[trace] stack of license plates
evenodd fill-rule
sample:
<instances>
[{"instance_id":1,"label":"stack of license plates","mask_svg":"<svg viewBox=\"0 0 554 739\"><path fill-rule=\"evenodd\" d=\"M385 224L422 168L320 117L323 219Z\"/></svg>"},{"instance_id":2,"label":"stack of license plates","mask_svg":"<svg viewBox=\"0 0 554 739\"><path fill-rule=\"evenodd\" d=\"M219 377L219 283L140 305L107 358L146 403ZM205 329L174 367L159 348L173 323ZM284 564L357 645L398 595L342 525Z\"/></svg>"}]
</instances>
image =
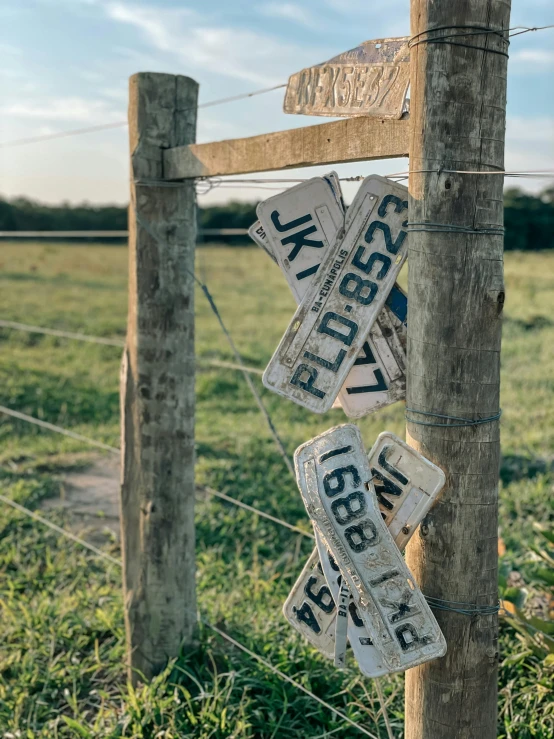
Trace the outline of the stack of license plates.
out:
<instances>
[{"instance_id":1,"label":"stack of license plates","mask_svg":"<svg viewBox=\"0 0 554 739\"><path fill-rule=\"evenodd\" d=\"M337 174L313 178L259 204L257 209L258 221L248 230L252 238L280 267L299 307L263 375L264 386L318 414L338 406L351 418L360 418L405 397L407 297L395 281L407 255L407 188L375 175L364 180L351 206L345 210ZM362 673L371 677L404 670L446 654L446 643L434 616L402 557L402 551L445 484L445 473L390 432L382 432L367 455L358 428L351 424L335 427L299 447L295 455L297 483L315 532L316 546L285 603L284 615L293 626L338 667L344 667L348 641Z\"/></svg>"},{"instance_id":2,"label":"stack of license plates","mask_svg":"<svg viewBox=\"0 0 554 739\"><path fill-rule=\"evenodd\" d=\"M444 655L446 651L445 640L427 603L400 554L446 482L444 472L388 431L381 433L368 455L365 451L360 433L356 426L350 424L333 428L299 447L295 455L297 482L316 536L316 547L305 565L284 606L284 615L291 624L338 667L345 666L347 639L362 673L370 677L401 671Z\"/></svg>"},{"instance_id":3,"label":"stack of license plates","mask_svg":"<svg viewBox=\"0 0 554 739\"><path fill-rule=\"evenodd\" d=\"M299 306L263 377L266 387L317 413L323 413L337 403L350 418L359 418L405 397L407 297L395 281L407 255L407 188L376 175L364 180L351 206L345 210L337 174L332 172L325 176L313 178L259 204L257 211L259 220L249 230L250 235L280 267Z\"/></svg>"}]
</instances>

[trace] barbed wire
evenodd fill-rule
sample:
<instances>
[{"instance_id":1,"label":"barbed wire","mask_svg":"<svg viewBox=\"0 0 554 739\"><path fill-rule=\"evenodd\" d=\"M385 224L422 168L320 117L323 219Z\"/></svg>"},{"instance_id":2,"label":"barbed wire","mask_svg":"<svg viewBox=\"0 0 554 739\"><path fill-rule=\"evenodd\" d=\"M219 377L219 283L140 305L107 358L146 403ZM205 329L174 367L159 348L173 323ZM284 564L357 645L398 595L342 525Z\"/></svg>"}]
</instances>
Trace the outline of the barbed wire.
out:
<instances>
[{"instance_id":1,"label":"barbed wire","mask_svg":"<svg viewBox=\"0 0 554 739\"><path fill-rule=\"evenodd\" d=\"M121 451L120 448L111 446L86 436L77 433L65 428L42 420L7 407L0 405L0 412L8 416L68 437L86 444L100 448L111 453L119 455ZM215 490L208 486L203 486L199 489L210 495L219 498L258 515L280 525L303 535L309 538L314 538L311 534L283 520L225 494Z\"/></svg>"},{"instance_id":2,"label":"barbed wire","mask_svg":"<svg viewBox=\"0 0 554 739\"><path fill-rule=\"evenodd\" d=\"M0 328L6 328L23 332L50 335L62 338L118 347L125 347L125 341L121 339L99 337L78 332L72 332L44 327L39 327L32 325L6 320L0 319ZM223 360L211 360L196 357L196 362L201 365L218 367L240 371L246 371L252 374L263 375L263 370L249 366L237 364Z\"/></svg>"},{"instance_id":3,"label":"barbed wire","mask_svg":"<svg viewBox=\"0 0 554 739\"><path fill-rule=\"evenodd\" d=\"M200 491L204 491L210 495L231 503L248 511L261 516L273 522L281 525L312 540L315 539L314 535L302 529L283 520L261 511L258 509L223 493L219 492L208 486L203 485L198 488Z\"/></svg>"},{"instance_id":4,"label":"barbed wire","mask_svg":"<svg viewBox=\"0 0 554 739\"><path fill-rule=\"evenodd\" d=\"M0 143L0 148L7 148L35 143L60 138L85 134L110 129L123 127L128 125L128 121L125 120L76 129L38 136L19 139ZM214 100L199 104L197 108L202 109L232 102L252 97L286 87L286 82L272 87L259 89L251 92ZM179 112L184 112L191 108L185 108Z\"/></svg>"}]
</instances>

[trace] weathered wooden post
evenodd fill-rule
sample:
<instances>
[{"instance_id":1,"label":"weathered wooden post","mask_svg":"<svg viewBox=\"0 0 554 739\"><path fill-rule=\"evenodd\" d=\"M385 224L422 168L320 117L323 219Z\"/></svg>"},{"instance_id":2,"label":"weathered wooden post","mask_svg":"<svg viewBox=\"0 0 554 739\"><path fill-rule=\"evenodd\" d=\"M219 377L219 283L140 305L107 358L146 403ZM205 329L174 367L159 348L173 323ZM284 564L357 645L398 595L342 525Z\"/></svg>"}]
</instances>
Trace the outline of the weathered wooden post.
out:
<instances>
[{"instance_id":1,"label":"weathered wooden post","mask_svg":"<svg viewBox=\"0 0 554 739\"><path fill-rule=\"evenodd\" d=\"M162 181L163 150L195 142L198 84L189 77L139 72L130 79L129 115L131 198L129 213L129 291L127 341L124 353L121 380L122 454L121 515L125 609L129 671L132 682L154 676L193 636L196 620L194 498L194 423L195 401L194 313L194 266L196 223L195 180L168 187Z\"/></svg>"},{"instance_id":2,"label":"weathered wooden post","mask_svg":"<svg viewBox=\"0 0 554 739\"><path fill-rule=\"evenodd\" d=\"M454 174L446 170L495 171L504 170L504 150L509 0L411 0L411 79L410 208L408 359L407 407L420 411L471 419L495 417L499 409L499 381L502 309L504 301L503 272L503 175ZM444 426L462 422L408 411L409 418L438 425L423 426L408 422L407 435L409 443L445 470L447 481L445 490L408 547L408 564L425 594L439 599L494 607L497 602L497 509L499 454L499 420L492 420L481 425ZM465 616L454 611L435 611L448 644L447 656L408 671L406 687L406 739L491 739L497 735L497 614Z\"/></svg>"}]
</instances>

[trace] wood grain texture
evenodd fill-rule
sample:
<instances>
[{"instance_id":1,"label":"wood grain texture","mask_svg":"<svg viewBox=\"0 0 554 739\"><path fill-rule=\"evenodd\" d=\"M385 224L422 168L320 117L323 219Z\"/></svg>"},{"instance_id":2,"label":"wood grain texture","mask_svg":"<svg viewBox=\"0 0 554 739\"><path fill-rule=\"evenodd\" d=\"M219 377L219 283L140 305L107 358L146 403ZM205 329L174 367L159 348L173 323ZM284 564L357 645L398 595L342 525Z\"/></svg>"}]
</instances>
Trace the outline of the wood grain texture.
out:
<instances>
[{"instance_id":1,"label":"wood grain texture","mask_svg":"<svg viewBox=\"0 0 554 739\"><path fill-rule=\"evenodd\" d=\"M502 307L504 302L502 237L495 235L415 232L410 235L407 407L469 418L487 417L498 412ZM410 185L410 221L462 225L472 227L503 226L503 177L421 173L417 170L438 169L503 170L507 61L506 56L453 45L428 43L415 46L411 52L411 96ZM497 604L497 530L499 447L499 422L479 426L449 429L407 424L408 442L445 471L447 484L437 504L427 516L407 549L407 562L425 594L438 598L487 605ZM492 739L497 736L497 616L469 617L450 612L435 611L449 647L446 657L408 671L406 686L406 739ZM505 30L509 28L510 0L411 0L411 30L414 35L431 27L471 25ZM505 51L507 46L497 35L485 34L459 39L468 44Z\"/></svg>"},{"instance_id":2,"label":"wood grain texture","mask_svg":"<svg viewBox=\"0 0 554 739\"><path fill-rule=\"evenodd\" d=\"M179 147L164 152L164 178L170 180L186 178L252 173L311 166L321 164L329 164L408 156L409 120L378 120L365 117L360 117L251 137Z\"/></svg>"},{"instance_id":3,"label":"wood grain texture","mask_svg":"<svg viewBox=\"0 0 554 739\"><path fill-rule=\"evenodd\" d=\"M196 208L194 182L175 188L137 185L136 180L156 181L162 178L162 149L195 141L198 84L187 77L143 72L130 78L129 121L131 168L131 202L129 214L129 295L127 338L121 373L122 459L121 495L125 612L130 678L136 683L139 671L148 679L162 669L169 658L177 656L183 643L191 642L195 626L194 429L194 288L193 279L196 226Z\"/></svg>"}]
</instances>

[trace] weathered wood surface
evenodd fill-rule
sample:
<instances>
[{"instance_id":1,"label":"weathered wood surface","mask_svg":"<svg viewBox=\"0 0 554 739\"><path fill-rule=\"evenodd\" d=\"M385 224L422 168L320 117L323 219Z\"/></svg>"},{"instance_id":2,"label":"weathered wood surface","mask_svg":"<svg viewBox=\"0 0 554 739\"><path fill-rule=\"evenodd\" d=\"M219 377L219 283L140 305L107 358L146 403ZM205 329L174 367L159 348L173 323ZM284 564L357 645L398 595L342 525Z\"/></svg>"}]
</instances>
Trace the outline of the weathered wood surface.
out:
<instances>
[{"instance_id":1,"label":"weathered wood surface","mask_svg":"<svg viewBox=\"0 0 554 739\"><path fill-rule=\"evenodd\" d=\"M497 235L412 232L409 241L409 293L407 407L468 418L489 417L498 411L502 307L504 302L502 237ZM410 169L410 223L429 222L473 227L503 226L502 176L417 173L417 171L441 168L460 170L503 170L507 61L505 56L448 44L428 44L412 46ZM497 514L499 447L499 423L495 422L480 426L449 429L408 424L407 436L412 446L445 470L447 481L445 489L407 549L407 563L426 596L491 606L497 603ZM406 683L406 738L414 739L492 739L497 736L497 616L471 617L437 610L436 615L448 643L447 656L409 671ZM411 31L413 35L432 27L474 25L497 29L509 28L510 0L411 0ZM506 52L507 46L498 35L484 34L461 38L461 42ZM419 415L421 421L442 421Z\"/></svg>"},{"instance_id":2,"label":"weathered wood surface","mask_svg":"<svg viewBox=\"0 0 554 739\"><path fill-rule=\"evenodd\" d=\"M168 658L177 656L183 642L190 642L194 633L196 604L195 584L194 473L194 287L193 278L196 229L196 210L194 182L175 188L138 185L135 180L155 181L162 178L162 149L194 142L196 127L197 83L187 77L162 74L141 73L130 78L129 123L131 166L131 202L129 216L129 297L127 339L121 374L122 476L121 494L125 613L130 676L134 683L140 678L138 670L148 679L163 668Z\"/></svg>"},{"instance_id":3,"label":"weathered wood surface","mask_svg":"<svg viewBox=\"0 0 554 739\"><path fill-rule=\"evenodd\" d=\"M403 113L410 78L408 37L376 39L364 42L354 49L344 52L322 64L303 69L289 77L283 108L285 113L327 116L352 116L369 115L379 119L400 119Z\"/></svg>"},{"instance_id":4,"label":"weathered wood surface","mask_svg":"<svg viewBox=\"0 0 554 739\"><path fill-rule=\"evenodd\" d=\"M409 137L409 119L382 120L360 117L251 137L172 148L164 152L164 178L170 180L185 178L239 174L330 164L407 156Z\"/></svg>"}]
</instances>

